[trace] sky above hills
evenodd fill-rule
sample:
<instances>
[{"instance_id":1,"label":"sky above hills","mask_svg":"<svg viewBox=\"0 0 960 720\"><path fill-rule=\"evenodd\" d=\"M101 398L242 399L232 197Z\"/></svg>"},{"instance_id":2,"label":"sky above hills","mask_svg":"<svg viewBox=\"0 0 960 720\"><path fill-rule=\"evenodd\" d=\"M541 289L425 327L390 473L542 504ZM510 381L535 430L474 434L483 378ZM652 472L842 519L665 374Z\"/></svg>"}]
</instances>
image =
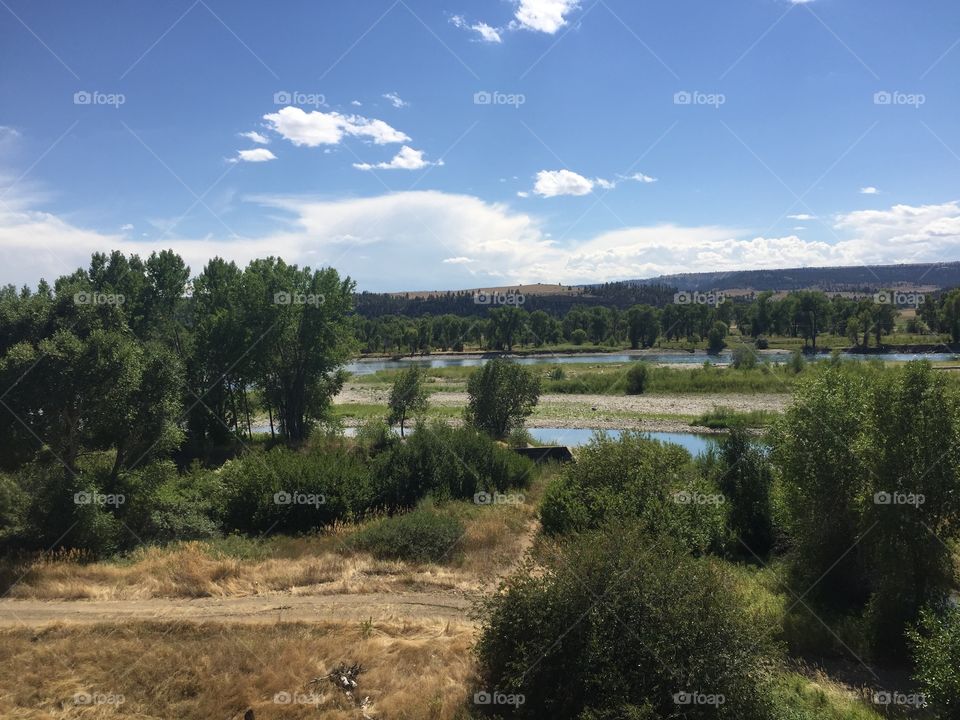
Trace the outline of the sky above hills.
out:
<instances>
[{"instance_id":1,"label":"sky above hills","mask_svg":"<svg viewBox=\"0 0 960 720\"><path fill-rule=\"evenodd\" d=\"M238 261L271 254L314 267L332 264L367 290L459 288L534 282L580 283L671 273L781 267L960 260L960 95L960 7L952 0L528 0L288 0L270 5L239 0L173 0L161 3L0 0L0 283L33 284L86 265L92 251L176 249L197 273L214 254Z\"/></svg>"}]
</instances>

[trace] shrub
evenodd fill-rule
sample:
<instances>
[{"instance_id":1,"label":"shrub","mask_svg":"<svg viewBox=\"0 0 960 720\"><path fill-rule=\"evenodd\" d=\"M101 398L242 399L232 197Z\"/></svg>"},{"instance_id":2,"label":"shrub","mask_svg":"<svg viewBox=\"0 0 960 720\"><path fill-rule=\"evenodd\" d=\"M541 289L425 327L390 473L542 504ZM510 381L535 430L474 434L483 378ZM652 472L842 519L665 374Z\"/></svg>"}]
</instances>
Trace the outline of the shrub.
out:
<instances>
[{"instance_id":1,"label":"shrub","mask_svg":"<svg viewBox=\"0 0 960 720\"><path fill-rule=\"evenodd\" d=\"M374 495L372 491L366 462L355 454L347 452L343 447L332 446L324 449L303 453L278 447L266 453L253 452L225 464L219 472L225 495L224 522L225 530L247 533L280 532L295 533L312 531L334 522L360 519L374 507Z\"/></svg>"},{"instance_id":2,"label":"shrub","mask_svg":"<svg viewBox=\"0 0 960 720\"><path fill-rule=\"evenodd\" d=\"M549 534L562 534L596 529L616 518L638 523L655 533L671 535L689 549L700 551L719 546L724 524L723 502L715 487L701 479L688 452L679 446L654 441L637 432L625 432L616 440L601 433L581 449L578 462L564 466L559 476L548 486L541 508L541 520L544 531Z\"/></svg>"},{"instance_id":3,"label":"shrub","mask_svg":"<svg viewBox=\"0 0 960 720\"><path fill-rule=\"evenodd\" d=\"M939 614L926 609L920 615L918 626L907 633L915 661L915 678L929 703L944 714L937 715L947 720L957 720L960 716L960 608L953 607Z\"/></svg>"},{"instance_id":4,"label":"shrub","mask_svg":"<svg viewBox=\"0 0 960 720\"><path fill-rule=\"evenodd\" d=\"M626 374L626 393L629 395L636 395L643 394L647 387L649 379L649 369L646 363L640 362L636 362L631 364Z\"/></svg>"},{"instance_id":5,"label":"shrub","mask_svg":"<svg viewBox=\"0 0 960 720\"><path fill-rule=\"evenodd\" d=\"M724 323L720 321L716 321L709 331L707 337L708 345L707 352L711 354L717 354L726 346L725 339L728 333L728 326Z\"/></svg>"},{"instance_id":6,"label":"shrub","mask_svg":"<svg viewBox=\"0 0 960 720\"><path fill-rule=\"evenodd\" d=\"M587 332L584 330L579 328L574 330L571 334L571 342L575 345L581 345L587 341L588 337Z\"/></svg>"},{"instance_id":7,"label":"shrub","mask_svg":"<svg viewBox=\"0 0 960 720\"><path fill-rule=\"evenodd\" d=\"M426 509L419 509L408 513L378 520L354 534L348 541L349 546L369 553L380 559L398 560L425 563L450 563L458 556L454 549L465 528L456 518Z\"/></svg>"},{"instance_id":8,"label":"shrub","mask_svg":"<svg viewBox=\"0 0 960 720\"><path fill-rule=\"evenodd\" d=\"M481 689L524 696L524 703L514 708L511 716L533 718L731 718L751 720L770 718L767 657L773 646L762 628L743 607L718 565L691 557L664 538L651 537L638 528L617 525L580 536L550 553L541 572L533 574L531 566L506 581L503 590L485 603L482 631L477 648ZM677 694L695 692L724 698L722 705L677 704Z\"/></svg>"},{"instance_id":9,"label":"shrub","mask_svg":"<svg viewBox=\"0 0 960 720\"><path fill-rule=\"evenodd\" d=\"M371 473L373 480L376 506L391 510L410 508L429 495L442 499L471 499L479 492L503 492L512 487L522 487L529 483L532 463L493 441L485 435L469 427L452 428L442 422L421 423L405 443L395 445L373 459Z\"/></svg>"},{"instance_id":10,"label":"shrub","mask_svg":"<svg viewBox=\"0 0 960 720\"><path fill-rule=\"evenodd\" d=\"M0 543L4 543L22 533L28 501L28 497L14 476L0 473Z\"/></svg>"},{"instance_id":11,"label":"shrub","mask_svg":"<svg viewBox=\"0 0 960 720\"><path fill-rule=\"evenodd\" d=\"M774 538L773 511L771 499L772 469L764 451L752 441L744 428L734 427L728 436L721 441L717 455L720 462L716 482L726 500L729 509L728 527L733 536L732 550L749 558L753 556L766 557L773 547Z\"/></svg>"},{"instance_id":12,"label":"shrub","mask_svg":"<svg viewBox=\"0 0 960 720\"><path fill-rule=\"evenodd\" d=\"M752 370L757 367L758 361L756 350L748 345L742 344L733 349L731 365L734 369Z\"/></svg>"},{"instance_id":13,"label":"shrub","mask_svg":"<svg viewBox=\"0 0 960 720\"><path fill-rule=\"evenodd\" d=\"M769 342L767 338L762 336L756 338L755 342L755 346L757 350L765 350L769 348Z\"/></svg>"}]
</instances>

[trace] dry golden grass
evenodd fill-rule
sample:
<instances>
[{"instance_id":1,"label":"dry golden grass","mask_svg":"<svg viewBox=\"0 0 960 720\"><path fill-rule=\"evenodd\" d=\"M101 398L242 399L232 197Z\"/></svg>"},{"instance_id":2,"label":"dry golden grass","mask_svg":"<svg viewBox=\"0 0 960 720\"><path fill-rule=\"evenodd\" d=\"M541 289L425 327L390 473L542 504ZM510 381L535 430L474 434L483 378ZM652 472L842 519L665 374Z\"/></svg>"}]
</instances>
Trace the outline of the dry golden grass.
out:
<instances>
[{"instance_id":1,"label":"dry golden grass","mask_svg":"<svg viewBox=\"0 0 960 720\"><path fill-rule=\"evenodd\" d=\"M270 592L287 592L297 594L332 594L404 591L440 591L470 593L485 590L520 559L534 533L535 503L541 490L533 489L523 505L478 507L465 503L447 503L441 509L460 518L466 530L456 549L456 561L449 565L416 565L375 559L368 554L348 551L343 538L355 528L341 527L330 533L299 538L278 537L263 541L237 541L240 547L232 549L228 543L191 542L164 548L152 547L138 551L121 561L88 562L74 554L46 556L4 570L10 585L6 597L16 599L127 599L221 597L252 595ZM235 557L237 549L251 557Z\"/></svg>"},{"instance_id":2,"label":"dry golden grass","mask_svg":"<svg viewBox=\"0 0 960 720\"><path fill-rule=\"evenodd\" d=\"M473 668L471 653L472 629L465 625L438 624L396 625L279 624L266 626L184 625L164 623L141 623L116 626L54 627L38 632L23 630L0 632L0 718L123 718L200 720L242 718L247 709L253 709L257 720L276 718L323 718L349 720L360 718L427 718L441 720L465 717ZM327 680L309 684L341 663L359 663L366 669L359 677L357 699L370 698L363 710ZM76 704L76 693L85 693L102 702L90 705ZM281 692L302 702L284 703L273 700Z\"/></svg>"}]
</instances>

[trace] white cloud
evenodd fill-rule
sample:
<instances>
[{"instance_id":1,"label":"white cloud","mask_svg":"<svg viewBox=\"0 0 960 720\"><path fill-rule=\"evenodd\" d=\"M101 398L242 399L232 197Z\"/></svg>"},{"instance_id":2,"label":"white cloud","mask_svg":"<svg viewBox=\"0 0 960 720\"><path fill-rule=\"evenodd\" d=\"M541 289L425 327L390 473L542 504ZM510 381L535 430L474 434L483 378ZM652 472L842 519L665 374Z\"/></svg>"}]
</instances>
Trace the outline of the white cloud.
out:
<instances>
[{"instance_id":1,"label":"white cloud","mask_svg":"<svg viewBox=\"0 0 960 720\"><path fill-rule=\"evenodd\" d=\"M416 150L408 146L404 145L391 161L374 164L364 163L354 163L354 167L361 170L384 169L397 169L414 170L421 169L433 164L443 164L443 162L433 163L424 160L423 151Z\"/></svg>"},{"instance_id":2,"label":"white cloud","mask_svg":"<svg viewBox=\"0 0 960 720\"><path fill-rule=\"evenodd\" d=\"M480 40L491 43L497 44L502 42L501 31L491 26L484 22L479 22L472 24L466 21L464 17L460 15L455 15L450 18L450 22L456 27L463 29L471 30L477 33Z\"/></svg>"},{"instance_id":3,"label":"white cloud","mask_svg":"<svg viewBox=\"0 0 960 720\"><path fill-rule=\"evenodd\" d=\"M394 108L401 108L408 107L409 103L403 100L398 94L394 92L384 93L382 97L390 101Z\"/></svg>"},{"instance_id":4,"label":"white cloud","mask_svg":"<svg viewBox=\"0 0 960 720\"><path fill-rule=\"evenodd\" d=\"M255 143L260 144L269 144L270 140L265 136L258 132L254 131L239 133L239 137L244 137L250 140Z\"/></svg>"},{"instance_id":5,"label":"white cloud","mask_svg":"<svg viewBox=\"0 0 960 720\"><path fill-rule=\"evenodd\" d=\"M518 197L523 198L528 198L529 196L529 192L525 191L519 191L516 193Z\"/></svg>"},{"instance_id":6,"label":"white cloud","mask_svg":"<svg viewBox=\"0 0 960 720\"><path fill-rule=\"evenodd\" d=\"M793 214L786 216L790 219L801 221L808 221L816 219L815 215L804 213L800 213L798 214Z\"/></svg>"},{"instance_id":7,"label":"white cloud","mask_svg":"<svg viewBox=\"0 0 960 720\"><path fill-rule=\"evenodd\" d=\"M268 149L264 148L255 148L253 149L239 150L237 157L232 159L231 162L249 162L254 163L265 162L277 159L275 155Z\"/></svg>"},{"instance_id":8,"label":"white cloud","mask_svg":"<svg viewBox=\"0 0 960 720\"><path fill-rule=\"evenodd\" d=\"M860 189L859 193L867 195L872 195L879 194L879 189L873 186L868 186Z\"/></svg>"},{"instance_id":9,"label":"white cloud","mask_svg":"<svg viewBox=\"0 0 960 720\"><path fill-rule=\"evenodd\" d=\"M503 41L499 31L495 28L483 22L479 22L471 26L471 29L477 32L483 41L491 43L500 43Z\"/></svg>"},{"instance_id":10,"label":"white cloud","mask_svg":"<svg viewBox=\"0 0 960 720\"><path fill-rule=\"evenodd\" d=\"M343 115L337 112L305 111L297 107L287 106L277 112L264 115L263 119L269 123L270 128L295 145L312 147L339 144L346 135L370 139L376 144L408 142L411 138L404 133L393 128L381 120L354 115Z\"/></svg>"},{"instance_id":11,"label":"white cloud","mask_svg":"<svg viewBox=\"0 0 960 720\"><path fill-rule=\"evenodd\" d=\"M362 104L360 101L356 100L352 100L350 104L353 106L359 107L363 105Z\"/></svg>"},{"instance_id":12,"label":"white cloud","mask_svg":"<svg viewBox=\"0 0 960 720\"><path fill-rule=\"evenodd\" d=\"M538 172L534 190L535 194L545 197L554 197L564 195L570 195L579 196L588 194L592 191L594 182L585 177L569 170L563 169L555 171L545 170Z\"/></svg>"},{"instance_id":13,"label":"white cloud","mask_svg":"<svg viewBox=\"0 0 960 720\"><path fill-rule=\"evenodd\" d=\"M638 182L646 184L654 183L658 181L658 179L640 172L638 172L624 178L625 179L632 180Z\"/></svg>"},{"instance_id":14,"label":"white cloud","mask_svg":"<svg viewBox=\"0 0 960 720\"><path fill-rule=\"evenodd\" d=\"M30 199L6 196L14 211L0 204L0 283L33 284L41 277L51 279L88 265L91 252L115 250L143 255L169 247L182 255L195 274L216 254L245 266L252 258L277 255L292 263L314 267L330 264L357 279L361 289L392 290L514 284L540 281L569 284L651 276L664 273L808 266L935 262L960 256L960 202L921 206L896 205L886 210L859 210L834 217L834 227L843 239L829 243L797 237L757 237L741 229L713 225L690 227L670 223L625 228L560 242L550 238L540 217L471 196L429 190L336 200L295 197L247 198L281 217L269 234L252 238L178 237L172 234L158 241L129 239L118 233L102 233L82 228L56 215L32 209Z\"/></svg>"},{"instance_id":15,"label":"white cloud","mask_svg":"<svg viewBox=\"0 0 960 720\"><path fill-rule=\"evenodd\" d=\"M616 182L602 178L598 178L593 179L596 185L603 189L614 189L616 186Z\"/></svg>"},{"instance_id":16,"label":"white cloud","mask_svg":"<svg viewBox=\"0 0 960 720\"><path fill-rule=\"evenodd\" d=\"M566 16L578 7L578 0L519 0L519 4L515 14L515 21L514 25L523 29L542 32L549 34L554 34L567 24Z\"/></svg>"},{"instance_id":17,"label":"white cloud","mask_svg":"<svg viewBox=\"0 0 960 720\"><path fill-rule=\"evenodd\" d=\"M132 230L134 229L134 225L128 223L121 226L120 230L123 232L127 232Z\"/></svg>"}]
</instances>

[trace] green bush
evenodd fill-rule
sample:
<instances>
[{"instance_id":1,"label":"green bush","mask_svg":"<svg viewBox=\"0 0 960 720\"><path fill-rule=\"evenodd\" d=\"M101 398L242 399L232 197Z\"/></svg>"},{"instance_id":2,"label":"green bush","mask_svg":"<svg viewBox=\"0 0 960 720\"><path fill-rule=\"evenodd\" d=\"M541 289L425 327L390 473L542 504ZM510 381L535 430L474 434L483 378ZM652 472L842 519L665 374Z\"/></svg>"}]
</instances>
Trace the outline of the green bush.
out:
<instances>
[{"instance_id":1,"label":"green bush","mask_svg":"<svg viewBox=\"0 0 960 720\"><path fill-rule=\"evenodd\" d=\"M729 718L757 720L773 717L769 706L768 659L774 647L760 624L746 611L717 564L693 558L664 538L652 537L639 529L618 525L580 536L550 553L539 573L528 567L506 581L502 591L486 602L481 636L477 648L481 690L524 696L522 705L500 707L511 716L521 718ZM720 704L678 704L682 692L725 699Z\"/></svg>"},{"instance_id":2,"label":"green bush","mask_svg":"<svg viewBox=\"0 0 960 720\"><path fill-rule=\"evenodd\" d=\"M625 519L639 523L655 533L671 535L689 549L699 552L721 547L725 517L724 503L716 488L701 479L689 453L679 446L655 441L638 432L624 432L617 440L601 433L580 450L578 462L566 465L547 488L541 508L541 522L545 533L556 535L595 529L615 519Z\"/></svg>"},{"instance_id":3,"label":"green bush","mask_svg":"<svg viewBox=\"0 0 960 720\"><path fill-rule=\"evenodd\" d=\"M349 546L369 553L380 559L396 560L425 563L450 563L457 558L456 546L464 531L463 526L456 518L426 509L419 509L404 514L378 520L354 534L348 541Z\"/></svg>"},{"instance_id":4,"label":"green bush","mask_svg":"<svg viewBox=\"0 0 960 720\"><path fill-rule=\"evenodd\" d=\"M493 441L485 435L469 427L453 428L442 422L421 423L404 444L397 444L373 458L371 472L375 489L375 506L389 510L411 508L427 496L443 499L472 499L475 494L483 492L503 492L512 487L525 487L529 482L533 463Z\"/></svg>"},{"instance_id":5,"label":"green bush","mask_svg":"<svg viewBox=\"0 0 960 720\"><path fill-rule=\"evenodd\" d=\"M363 458L340 447L329 447L304 453L278 447L266 453L253 452L225 464L219 472L225 495L224 529L229 532L257 533L272 532L297 533L312 531L335 522L359 519L373 509L375 498L372 491L367 464Z\"/></svg>"},{"instance_id":6,"label":"green bush","mask_svg":"<svg viewBox=\"0 0 960 720\"><path fill-rule=\"evenodd\" d=\"M649 369L646 363L640 362L634 362L629 368L626 374L626 394L631 395L639 395L644 393L647 387L649 379Z\"/></svg>"},{"instance_id":7,"label":"green bush","mask_svg":"<svg viewBox=\"0 0 960 720\"><path fill-rule=\"evenodd\" d=\"M0 473L0 543L4 543L22 533L29 498L14 476Z\"/></svg>"},{"instance_id":8,"label":"green bush","mask_svg":"<svg viewBox=\"0 0 960 720\"><path fill-rule=\"evenodd\" d=\"M758 358L755 348L745 344L741 344L736 346L732 353L732 357L731 364L734 369L751 370L755 369L758 363Z\"/></svg>"},{"instance_id":9,"label":"green bush","mask_svg":"<svg viewBox=\"0 0 960 720\"><path fill-rule=\"evenodd\" d=\"M915 661L915 677L928 702L943 714L937 715L945 720L957 720L960 716L960 608L954 607L938 614L928 610L921 612L919 622L916 628L907 633Z\"/></svg>"},{"instance_id":10,"label":"green bush","mask_svg":"<svg viewBox=\"0 0 960 720\"><path fill-rule=\"evenodd\" d=\"M571 342L575 345L581 345L587 341L588 337L587 332L584 330L579 328L574 330L571 334Z\"/></svg>"}]
</instances>

